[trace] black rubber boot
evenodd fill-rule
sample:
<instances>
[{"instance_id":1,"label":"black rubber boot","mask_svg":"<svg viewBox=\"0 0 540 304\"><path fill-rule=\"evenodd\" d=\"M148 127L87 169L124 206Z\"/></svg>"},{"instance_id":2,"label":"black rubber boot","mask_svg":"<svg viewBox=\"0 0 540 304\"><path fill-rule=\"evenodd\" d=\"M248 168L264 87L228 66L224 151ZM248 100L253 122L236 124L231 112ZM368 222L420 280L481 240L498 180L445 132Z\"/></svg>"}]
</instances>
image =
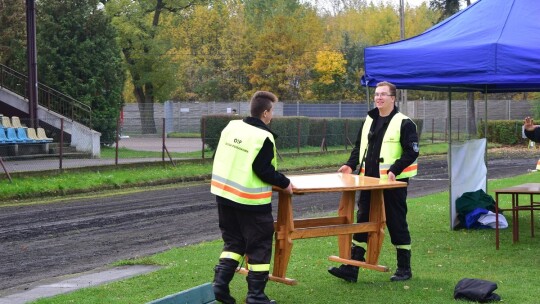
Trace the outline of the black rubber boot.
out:
<instances>
[{"instance_id":1,"label":"black rubber boot","mask_svg":"<svg viewBox=\"0 0 540 304\"><path fill-rule=\"evenodd\" d=\"M268 304L266 303L276 304L276 301L270 300L264 292L268 279L268 272L261 272L249 271L246 279L248 286L248 291L246 299L246 304Z\"/></svg>"},{"instance_id":2,"label":"black rubber boot","mask_svg":"<svg viewBox=\"0 0 540 304\"><path fill-rule=\"evenodd\" d=\"M397 249L397 265L398 267L395 273L390 279L392 281L403 281L408 280L412 278L412 273L410 263L411 255L411 251L406 249Z\"/></svg>"},{"instance_id":3,"label":"black rubber boot","mask_svg":"<svg viewBox=\"0 0 540 304\"><path fill-rule=\"evenodd\" d=\"M344 264L338 267L329 267L328 272L334 276L342 279L349 282L353 282L353 283L357 282L358 277L359 267L356 266ZM359 261L365 262L365 249L361 247L357 246L352 246L351 251L351 259Z\"/></svg>"},{"instance_id":4,"label":"black rubber boot","mask_svg":"<svg viewBox=\"0 0 540 304\"><path fill-rule=\"evenodd\" d=\"M213 284L213 289L216 300L223 303L228 304L235 304L236 300L230 295L229 283L233 278L238 262L230 259L220 259L220 263L214 267L215 274Z\"/></svg>"}]
</instances>

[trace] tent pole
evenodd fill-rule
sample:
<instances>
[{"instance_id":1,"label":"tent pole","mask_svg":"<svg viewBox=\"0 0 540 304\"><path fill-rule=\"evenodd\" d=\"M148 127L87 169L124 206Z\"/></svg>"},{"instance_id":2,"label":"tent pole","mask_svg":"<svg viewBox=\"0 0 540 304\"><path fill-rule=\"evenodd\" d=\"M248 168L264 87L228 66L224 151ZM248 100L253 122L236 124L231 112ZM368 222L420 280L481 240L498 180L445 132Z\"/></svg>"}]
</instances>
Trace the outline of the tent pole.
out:
<instances>
[{"instance_id":1,"label":"tent pole","mask_svg":"<svg viewBox=\"0 0 540 304\"><path fill-rule=\"evenodd\" d=\"M487 90L487 85L485 85L484 98L484 108L485 106L484 113L484 118L485 123L484 128L484 132L486 140L485 151L484 159L485 159L486 172L486 176L488 175L488 165L487 167L488 161L488 143L487 139L488 131L488 120L487 109L488 111L487 103L488 99ZM488 193L488 179L486 178L486 183L485 187L486 189L486 193Z\"/></svg>"},{"instance_id":2,"label":"tent pole","mask_svg":"<svg viewBox=\"0 0 540 304\"><path fill-rule=\"evenodd\" d=\"M453 225L452 200L452 183L451 185L452 177L452 155L451 151L452 141L452 133L451 112L452 114L451 108L452 92L451 87L449 87L448 96L448 114L447 112L448 122L449 137L448 146L448 161L449 193L449 200L450 230L454 229Z\"/></svg>"}]
</instances>

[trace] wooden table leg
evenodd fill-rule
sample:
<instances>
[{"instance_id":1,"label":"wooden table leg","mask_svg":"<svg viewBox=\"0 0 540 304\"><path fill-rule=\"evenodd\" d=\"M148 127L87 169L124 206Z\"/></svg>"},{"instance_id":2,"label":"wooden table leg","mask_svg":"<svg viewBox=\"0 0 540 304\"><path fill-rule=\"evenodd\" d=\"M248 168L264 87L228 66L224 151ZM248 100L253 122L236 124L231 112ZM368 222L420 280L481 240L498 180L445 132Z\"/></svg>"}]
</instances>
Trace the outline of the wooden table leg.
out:
<instances>
[{"instance_id":1,"label":"wooden table leg","mask_svg":"<svg viewBox=\"0 0 540 304\"><path fill-rule=\"evenodd\" d=\"M288 279L285 276L293 245L290 235L294 228L292 205L292 197L288 194L284 192L279 192L278 209L277 221L276 222L274 260L273 272L269 279L292 285L294 285L297 281Z\"/></svg>"},{"instance_id":2,"label":"wooden table leg","mask_svg":"<svg viewBox=\"0 0 540 304\"><path fill-rule=\"evenodd\" d=\"M495 228L495 232L496 250L500 249L499 248L499 218L498 220L499 214L499 193L496 193L495 206L496 221Z\"/></svg>"},{"instance_id":3,"label":"wooden table leg","mask_svg":"<svg viewBox=\"0 0 540 304\"><path fill-rule=\"evenodd\" d=\"M534 214L533 194L530 194L530 213L531 231L531 237L534 237Z\"/></svg>"},{"instance_id":4,"label":"wooden table leg","mask_svg":"<svg viewBox=\"0 0 540 304\"><path fill-rule=\"evenodd\" d=\"M512 194L512 199L513 205L512 210L513 208L513 243L519 241L519 194Z\"/></svg>"},{"instance_id":5,"label":"wooden table leg","mask_svg":"<svg viewBox=\"0 0 540 304\"><path fill-rule=\"evenodd\" d=\"M384 238L384 232L386 221L384 206L383 190L371 190L370 210L369 221L379 223L379 227L378 231L373 232L369 232L368 239L368 246L367 252L366 263L375 265L378 264L378 260L382 246Z\"/></svg>"},{"instance_id":6,"label":"wooden table leg","mask_svg":"<svg viewBox=\"0 0 540 304\"><path fill-rule=\"evenodd\" d=\"M351 224L355 222L354 210L355 210L355 191L344 191L341 197L338 212L338 217L346 217L346 224ZM353 235L349 234L338 235L339 258L350 259L351 257L351 252L352 236Z\"/></svg>"}]
</instances>

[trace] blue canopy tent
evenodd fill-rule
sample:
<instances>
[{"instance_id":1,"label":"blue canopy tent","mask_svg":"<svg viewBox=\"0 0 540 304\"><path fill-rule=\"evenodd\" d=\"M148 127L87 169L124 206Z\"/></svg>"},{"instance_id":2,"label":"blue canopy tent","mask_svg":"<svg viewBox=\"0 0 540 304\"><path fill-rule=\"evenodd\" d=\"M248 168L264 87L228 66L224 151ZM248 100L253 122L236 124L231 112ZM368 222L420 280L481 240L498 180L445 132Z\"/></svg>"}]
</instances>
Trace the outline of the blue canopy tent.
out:
<instances>
[{"instance_id":1,"label":"blue canopy tent","mask_svg":"<svg viewBox=\"0 0 540 304\"><path fill-rule=\"evenodd\" d=\"M479 91L485 93L486 119L487 121L487 93L540 91L540 23L537 18L540 14L540 0L480 0L417 36L394 43L365 48L365 74L362 78L362 84L366 86L374 86L381 81L388 81L393 83L400 89L443 91L449 91L448 107L451 108L451 92ZM451 147L449 154L450 192L452 197L452 151ZM450 196L451 212L450 217L451 229L455 228L455 210ZM450 135L450 144L452 148L452 140Z\"/></svg>"},{"instance_id":2,"label":"blue canopy tent","mask_svg":"<svg viewBox=\"0 0 540 304\"><path fill-rule=\"evenodd\" d=\"M385 80L391 82L401 89L446 90L451 86L453 91L509 92L540 91L540 20L540 0L479 0L470 6L417 36L397 42L365 49L365 74L362 79L363 85L374 86L377 82Z\"/></svg>"}]
</instances>

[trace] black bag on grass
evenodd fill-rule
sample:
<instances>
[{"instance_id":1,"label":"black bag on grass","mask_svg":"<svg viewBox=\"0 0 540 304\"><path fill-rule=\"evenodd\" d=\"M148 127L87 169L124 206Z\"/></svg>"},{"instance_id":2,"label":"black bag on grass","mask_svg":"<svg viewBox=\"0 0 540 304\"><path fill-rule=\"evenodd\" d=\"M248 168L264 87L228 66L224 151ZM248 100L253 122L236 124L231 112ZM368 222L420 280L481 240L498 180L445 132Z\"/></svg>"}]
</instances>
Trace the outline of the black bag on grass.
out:
<instances>
[{"instance_id":1,"label":"black bag on grass","mask_svg":"<svg viewBox=\"0 0 540 304\"><path fill-rule=\"evenodd\" d=\"M455 287L454 294L454 299L468 300L483 303L501 300L500 296L492 292L497 289L497 284L493 282L488 281L479 279L473 279L465 278L460 280Z\"/></svg>"}]
</instances>

